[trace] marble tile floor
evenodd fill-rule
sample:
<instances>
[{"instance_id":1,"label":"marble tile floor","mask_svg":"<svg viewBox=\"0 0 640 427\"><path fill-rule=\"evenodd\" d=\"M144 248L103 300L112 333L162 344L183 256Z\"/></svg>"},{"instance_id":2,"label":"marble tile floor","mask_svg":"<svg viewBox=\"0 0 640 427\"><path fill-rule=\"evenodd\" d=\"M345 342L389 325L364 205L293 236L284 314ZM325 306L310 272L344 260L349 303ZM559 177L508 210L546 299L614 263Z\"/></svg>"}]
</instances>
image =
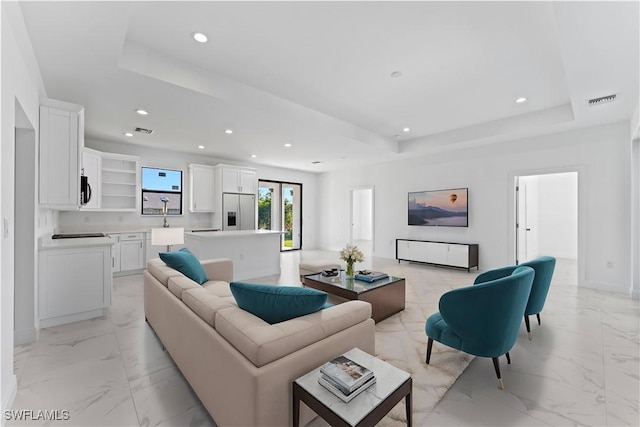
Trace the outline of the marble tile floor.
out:
<instances>
[{"instance_id":1,"label":"marble tile floor","mask_svg":"<svg viewBox=\"0 0 640 427\"><path fill-rule=\"evenodd\" d=\"M639 426L640 307L638 301L623 296L579 288L576 284L576 262L568 260L559 260L551 290L542 317L542 327L532 322L533 341L528 340L523 326L518 342L511 352L512 365L502 361L502 373L505 384L505 391L498 390L490 359L475 358L435 409L421 419L413 419L416 426L568 426L572 425L609 426ZM41 330L38 342L15 348L14 369L18 379L18 391L13 410L69 410L69 419L62 421L6 421L6 425L121 426L215 426L215 422L203 408L193 392L144 320L142 290L142 274L115 278L112 308L106 317ZM477 273L404 263L367 256L367 261L357 267L380 270L407 278L416 290L410 297L430 302L435 313L440 295L446 290L471 284ZM261 283L298 284L297 262L304 260L338 258L335 252L303 250L283 253L281 275L255 279Z\"/></svg>"}]
</instances>

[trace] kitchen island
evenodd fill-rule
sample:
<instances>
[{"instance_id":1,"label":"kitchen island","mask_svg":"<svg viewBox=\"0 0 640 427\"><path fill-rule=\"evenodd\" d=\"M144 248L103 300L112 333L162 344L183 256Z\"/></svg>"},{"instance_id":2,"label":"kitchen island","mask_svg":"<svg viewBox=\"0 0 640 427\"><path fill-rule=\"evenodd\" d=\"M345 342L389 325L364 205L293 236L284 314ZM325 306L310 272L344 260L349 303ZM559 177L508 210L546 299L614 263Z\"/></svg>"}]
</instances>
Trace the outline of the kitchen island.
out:
<instances>
[{"instance_id":1,"label":"kitchen island","mask_svg":"<svg viewBox=\"0 0 640 427\"><path fill-rule=\"evenodd\" d=\"M229 258L233 261L234 280L246 280L271 275L280 274L280 265L281 231L261 230L243 230L239 231L191 231L185 232L185 245L198 259Z\"/></svg>"}]
</instances>

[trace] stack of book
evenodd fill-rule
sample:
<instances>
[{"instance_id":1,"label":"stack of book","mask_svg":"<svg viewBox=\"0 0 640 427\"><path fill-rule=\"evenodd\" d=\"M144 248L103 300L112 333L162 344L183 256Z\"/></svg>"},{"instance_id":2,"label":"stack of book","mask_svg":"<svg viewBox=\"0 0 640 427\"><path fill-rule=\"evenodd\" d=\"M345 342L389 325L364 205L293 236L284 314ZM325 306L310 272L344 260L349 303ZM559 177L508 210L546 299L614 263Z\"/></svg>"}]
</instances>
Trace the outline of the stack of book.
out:
<instances>
[{"instance_id":1,"label":"stack of book","mask_svg":"<svg viewBox=\"0 0 640 427\"><path fill-rule=\"evenodd\" d=\"M348 402L363 391L376 382L375 374L369 369L342 355L332 360L323 365L320 369L321 375L318 380L319 383L338 397L345 402Z\"/></svg>"},{"instance_id":2,"label":"stack of book","mask_svg":"<svg viewBox=\"0 0 640 427\"><path fill-rule=\"evenodd\" d=\"M370 283L379 280L389 278L388 274L381 272L365 270L359 270L355 276L355 279L358 280L365 281Z\"/></svg>"}]
</instances>

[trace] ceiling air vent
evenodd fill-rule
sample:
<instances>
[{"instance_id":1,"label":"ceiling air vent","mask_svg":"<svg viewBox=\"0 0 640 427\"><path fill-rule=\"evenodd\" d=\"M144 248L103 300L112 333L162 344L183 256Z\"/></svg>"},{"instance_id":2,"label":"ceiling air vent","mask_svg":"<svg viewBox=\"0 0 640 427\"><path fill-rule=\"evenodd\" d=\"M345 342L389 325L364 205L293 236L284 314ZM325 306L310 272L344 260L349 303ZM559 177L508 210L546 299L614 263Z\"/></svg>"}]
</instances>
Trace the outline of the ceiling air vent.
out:
<instances>
[{"instance_id":1,"label":"ceiling air vent","mask_svg":"<svg viewBox=\"0 0 640 427\"><path fill-rule=\"evenodd\" d=\"M587 100L588 106L594 106L606 103L612 102L617 98L617 94L612 94L605 96L591 99Z\"/></svg>"},{"instance_id":2,"label":"ceiling air vent","mask_svg":"<svg viewBox=\"0 0 640 427\"><path fill-rule=\"evenodd\" d=\"M154 132L153 130L137 127L135 129L136 133L137 132L145 134L152 134Z\"/></svg>"}]
</instances>

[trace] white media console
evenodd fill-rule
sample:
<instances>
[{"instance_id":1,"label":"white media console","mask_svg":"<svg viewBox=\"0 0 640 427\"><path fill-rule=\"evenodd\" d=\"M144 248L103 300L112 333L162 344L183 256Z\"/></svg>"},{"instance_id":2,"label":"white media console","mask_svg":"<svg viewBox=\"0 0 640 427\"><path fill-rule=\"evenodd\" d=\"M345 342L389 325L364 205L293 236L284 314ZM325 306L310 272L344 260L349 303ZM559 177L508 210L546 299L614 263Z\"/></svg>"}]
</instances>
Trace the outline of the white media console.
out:
<instances>
[{"instance_id":1,"label":"white media console","mask_svg":"<svg viewBox=\"0 0 640 427\"><path fill-rule=\"evenodd\" d=\"M440 242L406 239L396 239L396 259L399 261L408 261L461 268L469 270L474 267L478 268L478 244L469 244Z\"/></svg>"}]
</instances>

